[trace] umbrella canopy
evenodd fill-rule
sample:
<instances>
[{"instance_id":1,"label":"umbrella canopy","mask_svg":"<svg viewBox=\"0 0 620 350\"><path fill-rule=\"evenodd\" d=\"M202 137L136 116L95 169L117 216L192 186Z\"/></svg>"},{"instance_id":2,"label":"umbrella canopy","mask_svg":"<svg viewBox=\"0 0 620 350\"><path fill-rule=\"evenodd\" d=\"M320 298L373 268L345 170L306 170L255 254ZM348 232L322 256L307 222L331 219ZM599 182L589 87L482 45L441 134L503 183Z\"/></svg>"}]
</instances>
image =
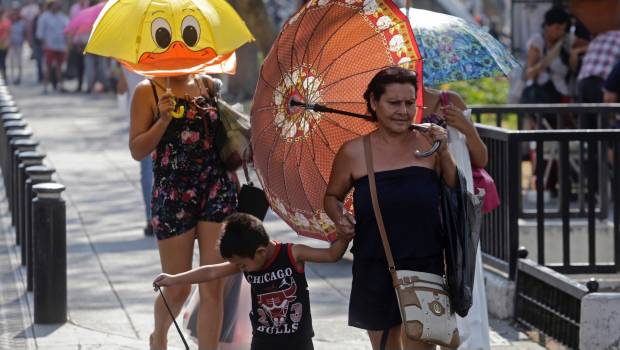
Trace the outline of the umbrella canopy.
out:
<instances>
[{"instance_id":1,"label":"umbrella canopy","mask_svg":"<svg viewBox=\"0 0 620 350\"><path fill-rule=\"evenodd\" d=\"M417 71L420 77L422 70L419 51L407 19L395 4L388 0L315 0L307 3L284 26L262 66L251 113L254 162L260 180L273 210L301 235L331 241L335 236L335 227L324 211L322 204L334 157L343 143L375 129L374 123L341 114L365 115L368 109L362 95L372 77L380 70L389 66L400 65ZM422 79L419 80L417 105L422 105ZM344 206L351 209L350 195ZM318 105L323 108L303 108ZM335 108L340 113L332 113Z\"/></svg>"},{"instance_id":2,"label":"umbrella canopy","mask_svg":"<svg viewBox=\"0 0 620 350\"><path fill-rule=\"evenodd\" d=\"M227 61L234 60L234 50L246 43L254 39L244 22L229 4L224 0L108 0L97 19L85 50L89 53L115 58L122 62L127 68L140 74L155 76L168 76L202 72L210 66L221 67L227 73L233 73L235 65Z\"/></svg>"},{"instance_id":3,"label":"umbrella canopy","mask_svg":"<svg viewBox=\"0 0 620 350\"><path fill-rule=\"evenodd\" d=\"M69 35L85 35L90 33L95 22L99 14L103 8L106 2L101 2L95 5L84 9L78 12L75 16L69 23L65 29L64 32Z\"/></svg>"},{"instance_id":4,"label":"umbrella canopy","mask_svg":"<svg viewBox=\"0 0 620 350\"><path fill-rule=\"evenodd\" d=\"M446 82L477 79L502 75L508 75L510 71L518 66L517 62L508 50L502 44L481 28L460 18L431 11L410 8L401 10L407 13L424 61L424 83L428 86L435 86Z\"/></svg>"}]
</instances>

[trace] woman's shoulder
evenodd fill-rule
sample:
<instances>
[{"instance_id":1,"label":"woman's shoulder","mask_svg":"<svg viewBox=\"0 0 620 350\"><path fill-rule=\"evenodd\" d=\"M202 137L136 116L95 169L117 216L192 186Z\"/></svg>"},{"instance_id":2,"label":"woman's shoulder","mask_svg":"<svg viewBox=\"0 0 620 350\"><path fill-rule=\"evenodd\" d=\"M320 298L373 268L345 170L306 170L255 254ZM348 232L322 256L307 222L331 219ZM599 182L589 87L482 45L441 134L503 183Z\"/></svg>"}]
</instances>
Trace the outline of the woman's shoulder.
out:
<instances>
[{"instance_id":1,"label":"woman's shoulder","mask_svg":"<svg viewBox=\"0 0 620 350\"><path fill-rule=\"evenodd\" d=\"M152 89L152 82L148 79L143 79L143 80L139 82L136 86L136 90L140 89L144 89L147 88Z\"/></svg>"},{"instance_id":2,"label":"woman's shoulder","mask_svg":"<svg viewBox=\"0 0 620 350\"><path fill-rule=\"evenodd\" d=\"M154 87L149 79L144 79L136 85L133 97L133 100L136 100L140 102L150 101L155 98L153 89Z\"/></svg>"},{"instance_id":3,"label":"woman's shoulder","mask_svg":"<svg viewBox=\"0 0 620 350\"><path fill-rule=\"evenodd\" d=\"M346 157L356 158L357 155L361 152L363 152L363 140L365 136L360 136L350 140L344 143L340 148L339 152Z\"/></svg>"}]
</instances>

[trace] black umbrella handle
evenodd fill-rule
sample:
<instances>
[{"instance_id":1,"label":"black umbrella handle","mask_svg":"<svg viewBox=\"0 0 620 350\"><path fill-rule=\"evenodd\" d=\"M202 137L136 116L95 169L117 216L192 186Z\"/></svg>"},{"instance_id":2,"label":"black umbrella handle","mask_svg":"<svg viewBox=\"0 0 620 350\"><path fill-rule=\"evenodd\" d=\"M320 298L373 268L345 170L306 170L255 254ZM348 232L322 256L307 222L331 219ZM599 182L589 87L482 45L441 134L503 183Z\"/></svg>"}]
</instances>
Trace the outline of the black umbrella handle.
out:
<instances>
[{"instance_id":1,"label":"black umbrella handle","mask_svg":"<svg viewBox=\"0 0 620 350\"><path fill-rule=\"evenodd\" d=\"M429 157L437 151L441 145L441 140L437 140L433 142L432 146L429 150L425 151L421 151L417 150L415 152L416 157L423 158ZM430 126L427 125L413 124L410 126L410 130L415 130L413 129L423 132L425 132L430 130Z\"/></svg>"},{"instance_id":2,"label":"black umbrella handle","mask_svg":"<svg viewBox=\"0 0 620 350\"><path fill-rule=\"evenodd\" d=\"M318 103L312 104L307 104L291 98L290 105L294 107L301 107L305 109L310 109L318 112L329 113L335 113L354 117L370 121L370 116L347 111L340 110L329 107ZM420 158L424 158L428 157L432 155L438 150L441 145L441 141L435 141L430 149L426 151L422 151L416 150L415 155ZM415 124L410 125L410 130L415 129L421 131L428 131L428 127L421 125Z\"/></svg>"}]
</instances>

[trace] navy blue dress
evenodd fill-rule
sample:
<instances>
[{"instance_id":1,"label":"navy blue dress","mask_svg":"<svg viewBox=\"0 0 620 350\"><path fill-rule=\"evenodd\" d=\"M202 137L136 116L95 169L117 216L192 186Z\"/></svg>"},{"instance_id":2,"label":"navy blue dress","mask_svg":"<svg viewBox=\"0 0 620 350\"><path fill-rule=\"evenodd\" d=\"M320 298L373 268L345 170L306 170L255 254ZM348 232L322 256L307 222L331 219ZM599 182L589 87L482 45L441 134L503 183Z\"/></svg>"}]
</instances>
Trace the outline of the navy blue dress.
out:
<instances>
[{"instance_id":1,"label":"navy blue dress","mask_svg":"<svg viewBox=\"0 0 620 350\"><path fill-rule=\"evenodd\" d=\"M375 175L379 204L397 269L405 269L444 275L439 208L439 178L435 170L419 166L411 166L406 168L377 172ZM352 251L354 255L352 285L349 308L349 325L368 330L383 330L391 328L402 323L397 301L372 205L368 177L364 176L354 181L354 194L353 199L356 223Z\"/></svg>"}]
</instances>

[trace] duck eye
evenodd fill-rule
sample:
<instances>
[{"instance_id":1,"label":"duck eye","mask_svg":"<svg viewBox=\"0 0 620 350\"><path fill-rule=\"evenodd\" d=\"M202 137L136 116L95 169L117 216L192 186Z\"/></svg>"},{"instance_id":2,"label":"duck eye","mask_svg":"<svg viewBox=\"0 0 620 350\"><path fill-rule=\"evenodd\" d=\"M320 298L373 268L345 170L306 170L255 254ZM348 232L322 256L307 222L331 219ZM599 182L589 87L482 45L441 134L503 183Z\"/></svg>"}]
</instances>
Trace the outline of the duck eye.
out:
<instances>
[{"instance_id":1,"label":"duck eye","mask_svg":"<svg viewBox=\"0 0 620 350\"><path fill-rule=\"evenodd\" d=\"M151 29L153 39L158 46L162 49L168 47L171 41L171 31L169 23L165 19L161 18L157 18L152 22Z\"/></svg>"},{"instance_id":2,"label":"duck eye","mask_svg":"<svg viewBox=\"0 0 620 350\"><path fill-rule=\"evenodd\" d=\"M188 46L193 47L197 43L200 36L200 28L199 24L197 20L194 16L187 16L183 19L181 28L182 30L182 36L183 40Z\"/></svg>"}]
</instances>

